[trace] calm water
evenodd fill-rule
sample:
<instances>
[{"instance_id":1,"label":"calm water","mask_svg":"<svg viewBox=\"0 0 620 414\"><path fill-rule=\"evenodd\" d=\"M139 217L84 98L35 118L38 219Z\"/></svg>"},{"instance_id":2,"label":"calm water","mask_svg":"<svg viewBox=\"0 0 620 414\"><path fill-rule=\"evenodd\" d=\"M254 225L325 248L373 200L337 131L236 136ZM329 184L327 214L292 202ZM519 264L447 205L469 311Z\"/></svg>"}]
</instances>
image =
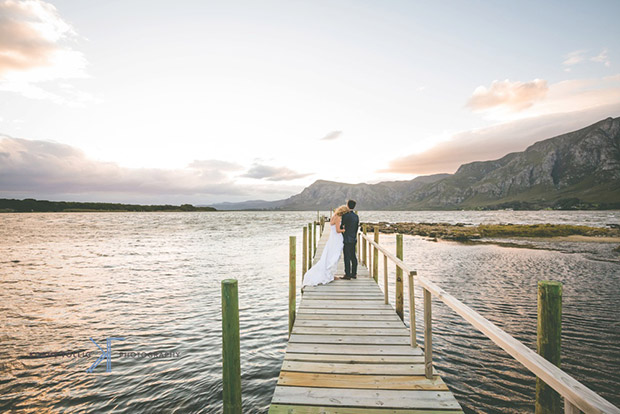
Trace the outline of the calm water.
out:
<instances>
[{"instance_id":1,"label":"calm water","mask_svg":"<svg viewBox=\"0 0 620 414\"><path fill-rule=\"evenodd\" d=\"M220 280L231 277L239 279L243 399L244 413L263 413L268 408L284 353L287 327L288 235L301 236L301 226L317 217L313 212L252 213L225 212L219 213L100 213L0 214L0 412L104 412L127 413L154 412L221 412L221 353ZM405 237L406 262L535 350L536 284L539 279L560 279L564 284L563 368L616 405L620 405L620 263L611 250L616 244L601 243L546 245L549 251L492 246L467 246L446 242L432 243L416 237ZM535 378L441 303L434 302L435 364L467 412L533 412ZM600 226L620 222L620 212L360 212L364 221L405 221L482 223L573 223ZM100 353L89 337L105 348L106 337L121 337L125 340L112 342L112 373L105 373L105 361L91 373L86 372ZM72 357L45 357L36 353L81 351ZM394 235L383 235L382 243L394 248Z\"/></svg>"}]
</instances>

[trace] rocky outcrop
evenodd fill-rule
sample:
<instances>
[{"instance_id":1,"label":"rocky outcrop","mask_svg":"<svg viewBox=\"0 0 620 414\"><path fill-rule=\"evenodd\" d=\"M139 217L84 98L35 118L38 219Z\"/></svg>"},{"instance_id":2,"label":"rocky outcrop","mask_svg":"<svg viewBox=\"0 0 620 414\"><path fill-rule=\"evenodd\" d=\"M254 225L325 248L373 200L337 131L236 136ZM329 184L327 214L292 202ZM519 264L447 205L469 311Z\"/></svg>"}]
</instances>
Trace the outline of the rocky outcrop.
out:
<instances>
[{"instance_id":1,"label":"rocky outcrop","mask_svg":"<svg viewBox=\"0 0 620 414\"><path fill-rule=\"evenodd\" d=\"M466 164L460 167L454 175L411 194L400 208L466 208L528 205L536 207L568 207L561 204L584 205L592 207L620 207L620 118L608 118L583 129L535 143L523 152L509 154L498 160Z\"/></svg>"}]
</instances>

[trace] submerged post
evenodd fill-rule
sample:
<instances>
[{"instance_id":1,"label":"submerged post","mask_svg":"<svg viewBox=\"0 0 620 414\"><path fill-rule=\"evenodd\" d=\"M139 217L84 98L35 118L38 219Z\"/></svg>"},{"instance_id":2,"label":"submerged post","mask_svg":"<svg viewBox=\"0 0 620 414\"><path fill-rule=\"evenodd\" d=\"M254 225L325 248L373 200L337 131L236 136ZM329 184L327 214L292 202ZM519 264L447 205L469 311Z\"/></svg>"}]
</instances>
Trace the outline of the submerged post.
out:
<instances>
[{"instance_id":1,"label":"submerged post","mask_svg":"<svg viewBox=\"0 0 620 414\"><path fill-rule=\"evenodd\" d=\"M424 354L425 374L426 378L431 379L433 378L432 371L433 371L432 364L432 304L431 300L432 300L430 291L424 288Z\"/></svg>"},{"instance_id":2,"label":"submerged post","mask_svg":"<svg viewBox=\"0 0 620 414\"><path fill-rule=\"evenodd\" d=\"M560 368L561 340L562 300L562 283L555 281L538 281L538 310L537 333L537 353L556 366ZM536 383L536 395L535 410L536 414L557 414L561 413L561 399L559 394L538 377Z\"/></svg>"},{"instance_id":3,"label":"submerged post","mask_svg":"<svg viewBox=\"0 0 620 414\"><path fill-rule=\"evenodd\" d=\"M312 248L313 244L312 239L312 224L308 222L308 268L307 266L308 270L312 267L312 256L313 258L312 252Z\"/></svg>"},{"instance_id":4,"label":"submerged post","mask_svg":"<svg viewBox=\"0 0 620 414\"><path fill-rule=\"evenodd\" d=\"M289 320L289 330L288 332L290 337L293 327L295 321L296 309L296 236L290 236L289 243Z\"/></svg>"},{"instance_id":5,"label":"submerged post","mask_svg":"<svg viewBox=\"0 0 620 414\"><path fill-rule=\"evenodd\" d=\"M302 253L302 282L305 275L308 269L307 266L307 228L305 225L303 228L303 232Z\"/></svg>"},{"instance_id":6,"label":"submerged post","mask_svg":"<svg viewBox=\"0 0 620 414\"><path fill-rule=\"evenodd\" d=\"M374 281L378 283L379 263L379 252L377 248L378 247L374 247L373 252L374 252L373 257L373 275ZM378 244L379 242L379 230L377 225L375 225L374 228L374 242Z\"/></svg>"},{"instance_id":7,"label":"submerged post","mask_svg":"<svg viewBox=\"0 0 620 414\"><path fill-rule=\"evenodd\" d=\"M226 414L241 414L241 385L240 362L240 345L239 322L238 299L238 282L234 279L226 279L221 282L222 308L222 328L223 396L223 412Z\"/></svg>"},{"instance_id":8,"label":"submerged post","mask_svg":"<svg viewBox=\"0 0 620 414\"><path fill-rule=\"evenodd\" d=\"M396 269L396 283L395 306L396 312L400 319L404 321L404 313L403 309L404 305L403 292L403 270L397 264ZM396 255L398 259L403 260L403 234L396 234Z\"/></svg>"},{"instance_id":9,"label":"submerged post","mask_svg":"<svg viewBox=\"0 0 620 414\"><path fill-rule=\"evenodd\" d=\"M415 310L414 282L414 277L418 273L415 271L410 271L408 278L409 290L410 324L410 343L412 347L417 347L416 329Z\"/></svg>"}]
</instances>

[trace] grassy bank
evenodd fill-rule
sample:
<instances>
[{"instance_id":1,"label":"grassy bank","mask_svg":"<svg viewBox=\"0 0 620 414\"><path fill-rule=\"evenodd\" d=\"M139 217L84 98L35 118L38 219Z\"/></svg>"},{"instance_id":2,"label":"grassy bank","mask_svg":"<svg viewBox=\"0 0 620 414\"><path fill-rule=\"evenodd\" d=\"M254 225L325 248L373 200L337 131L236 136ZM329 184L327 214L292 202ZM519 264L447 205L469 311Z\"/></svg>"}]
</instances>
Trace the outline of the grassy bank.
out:
<instances>
[{"instance_id":1,"label":"grassy bank","mask_svg":"<svg viewBox=\"0 0 620 414\"><path fill-rule=\"evenodd\" d=\"M486 238L547 238L577 236L597 238L620 238L620 228L614 227L601 228L585 226L558 224L534 224L530 225L514 224L474 225L438 223L391 223L382 222L378 223L368 223L368 231L374 231L374 227L378 226L380 233L398 233L447 240L465 241Z\"/></svg>"}]
</instances>

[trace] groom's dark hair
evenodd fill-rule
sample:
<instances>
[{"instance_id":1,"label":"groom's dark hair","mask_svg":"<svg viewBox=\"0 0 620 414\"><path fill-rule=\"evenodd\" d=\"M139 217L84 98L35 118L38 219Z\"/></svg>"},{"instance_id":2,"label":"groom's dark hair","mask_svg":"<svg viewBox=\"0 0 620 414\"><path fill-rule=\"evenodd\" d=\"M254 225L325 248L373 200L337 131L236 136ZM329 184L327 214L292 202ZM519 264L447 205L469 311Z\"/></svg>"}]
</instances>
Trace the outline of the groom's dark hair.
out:
<instances>
[{"instance_id":1,"label":"groom's dark hair","mask_svg":"<svg viewBox=\"0 0 620 414\"><path fill-rule=\"evenodd\" d=\"M347 203L348 208L352 210L354 209L356 205L356 201L354 200L348 200Z\"/></svg>"}]
</instances>

